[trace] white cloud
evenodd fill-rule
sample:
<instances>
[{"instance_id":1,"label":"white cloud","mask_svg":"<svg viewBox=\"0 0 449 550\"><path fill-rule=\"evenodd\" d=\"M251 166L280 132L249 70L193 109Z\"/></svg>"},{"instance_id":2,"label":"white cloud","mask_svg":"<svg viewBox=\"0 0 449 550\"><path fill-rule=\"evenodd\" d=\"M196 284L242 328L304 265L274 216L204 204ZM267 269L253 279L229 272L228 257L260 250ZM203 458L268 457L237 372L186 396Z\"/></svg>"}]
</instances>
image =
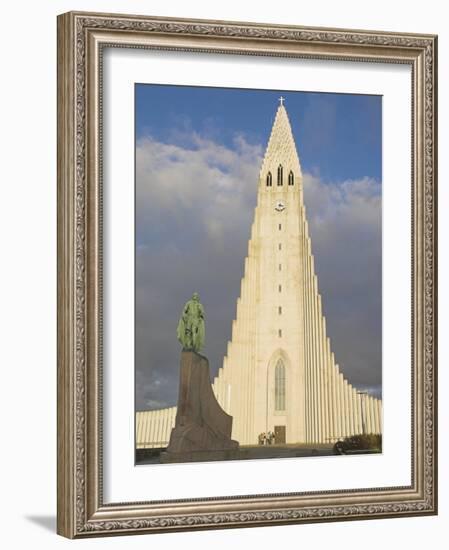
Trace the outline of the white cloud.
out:
<instances>
[{"instance_id":1,"label":"white cloud","mask_svg":"<svg viewBox=\"0 0 449 550\"><path fill-rule=\"evenodd\" d=\"M231 206L239 206L244 204L255 187L257 173L262 157L261 147L248 144L242 135L236 136L234 150L201 137L192 132L189 147L158 142L150 137L138 141L136 163L139 188L139 203L154 210L167 207L175 214L178 207L206 206L218 210L227 209Z\"/></svg>"}]
</instances>

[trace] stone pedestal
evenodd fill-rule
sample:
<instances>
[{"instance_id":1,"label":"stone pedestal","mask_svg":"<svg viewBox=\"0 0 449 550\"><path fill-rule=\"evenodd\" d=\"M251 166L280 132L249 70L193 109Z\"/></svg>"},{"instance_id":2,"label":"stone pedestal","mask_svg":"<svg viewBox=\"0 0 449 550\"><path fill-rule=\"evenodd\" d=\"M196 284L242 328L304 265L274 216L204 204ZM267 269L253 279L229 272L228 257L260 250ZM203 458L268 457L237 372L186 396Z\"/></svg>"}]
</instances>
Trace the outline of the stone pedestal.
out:
<instances>
[{"instance_id":1,"label":"stone pedestal","mask_svg":"<svg viewBox=\"0 0 449 550\"><path fill-rule=\"evenodd\" d=\"M238 450L238 442L231 439L232 425L232 417L221 408L214 395L210 381L209 364L207 358L193 351L182 351L181 356L180 381L176 420L175 426L172 430L167 451L161 457L161 462L177 462L197 460L216 460L232 458L232 451Z\"/></svg>"}]
</instances>

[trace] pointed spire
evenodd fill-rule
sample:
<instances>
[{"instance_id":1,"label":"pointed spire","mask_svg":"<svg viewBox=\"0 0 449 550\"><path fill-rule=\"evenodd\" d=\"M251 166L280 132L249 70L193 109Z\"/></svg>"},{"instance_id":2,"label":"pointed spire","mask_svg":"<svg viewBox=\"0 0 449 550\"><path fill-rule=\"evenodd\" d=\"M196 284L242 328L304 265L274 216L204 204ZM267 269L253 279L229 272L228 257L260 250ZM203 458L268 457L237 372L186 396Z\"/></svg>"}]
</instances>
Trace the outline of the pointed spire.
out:
<instances>
[{"instance_id":1,"label":"pointed spire","mask_svg":"<svg viewBox=\"0 0 449 550\"><path fill-rule=\"evenodd\" d=\"M286 170L292 170L297 174L301 174L300 164L290 123L284 103L285 99L281 96L279 99L279 103L272 128L261 169L261 177L265 177L270 170L274 174L280 163Z\"/></svg>"}]
</instances>

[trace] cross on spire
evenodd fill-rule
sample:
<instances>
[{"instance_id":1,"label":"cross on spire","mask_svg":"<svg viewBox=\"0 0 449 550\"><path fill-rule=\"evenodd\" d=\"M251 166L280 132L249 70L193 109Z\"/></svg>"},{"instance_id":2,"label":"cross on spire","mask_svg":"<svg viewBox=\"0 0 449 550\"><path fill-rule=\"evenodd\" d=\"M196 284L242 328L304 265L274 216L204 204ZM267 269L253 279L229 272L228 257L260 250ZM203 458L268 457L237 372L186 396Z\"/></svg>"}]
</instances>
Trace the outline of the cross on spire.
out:
<instances>
[{"instance_id":1,"label":"cross on spire","mask_svg":"<svg viewBox=\"0 0 449 550\"><path fill-rule=\"evenodd\" d=\"M279 99L280 104L282 107L285 100L285 98L281 96L280 95Z\"/></svg>"}]
</instances>

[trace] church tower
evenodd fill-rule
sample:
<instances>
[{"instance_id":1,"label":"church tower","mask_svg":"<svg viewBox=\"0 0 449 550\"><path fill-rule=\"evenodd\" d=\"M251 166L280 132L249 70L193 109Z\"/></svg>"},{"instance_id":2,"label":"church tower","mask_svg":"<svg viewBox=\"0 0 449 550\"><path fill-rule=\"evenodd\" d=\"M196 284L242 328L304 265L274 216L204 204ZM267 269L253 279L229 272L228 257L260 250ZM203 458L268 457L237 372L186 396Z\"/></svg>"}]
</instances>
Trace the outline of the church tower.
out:
<instances>
[{"instance_id":1,"label":"church tower","mask_svg":"<svg viewBox=\"0 0 449 550\"><path fill-rule=\"evenodd\" d=\"M259 176L257 204L246 257L240 295L224 362L214 382L214 390L222 407L233 416L233 438L244 444L257 444L259 433L273 431L277 443L292 443L331 442L343 436L363 432L360 395L344 378L335 362L326 329L316 275L303 198L303 185L301 167L287 112L281 96ZM365 409L369 410L370 426L373 432L380 433L380 401L366 395Z\"/></svg>"},{"instance_id":2,"label":"church tower","mask_svg":"<svg viewBox=\"0 0 449 550\"><path fill-rule=\"evenodd\" d=\"M364 392L359 392L345 379L336 362L327 336L303 197L303 182L300 162L286 109L281 96L258 179L257 200L235 317L223 364L213 382L213 390L222 408L233 417L232 437L242 445L256 445L260 434L274 431L276 444L330 443L347 436L364 433L382 433L382 402ZM138 447L160 446L163 441L167 442L176 417L176 406L164 410L137 412L136 435Z\"/></svg>"}]
</instances>

